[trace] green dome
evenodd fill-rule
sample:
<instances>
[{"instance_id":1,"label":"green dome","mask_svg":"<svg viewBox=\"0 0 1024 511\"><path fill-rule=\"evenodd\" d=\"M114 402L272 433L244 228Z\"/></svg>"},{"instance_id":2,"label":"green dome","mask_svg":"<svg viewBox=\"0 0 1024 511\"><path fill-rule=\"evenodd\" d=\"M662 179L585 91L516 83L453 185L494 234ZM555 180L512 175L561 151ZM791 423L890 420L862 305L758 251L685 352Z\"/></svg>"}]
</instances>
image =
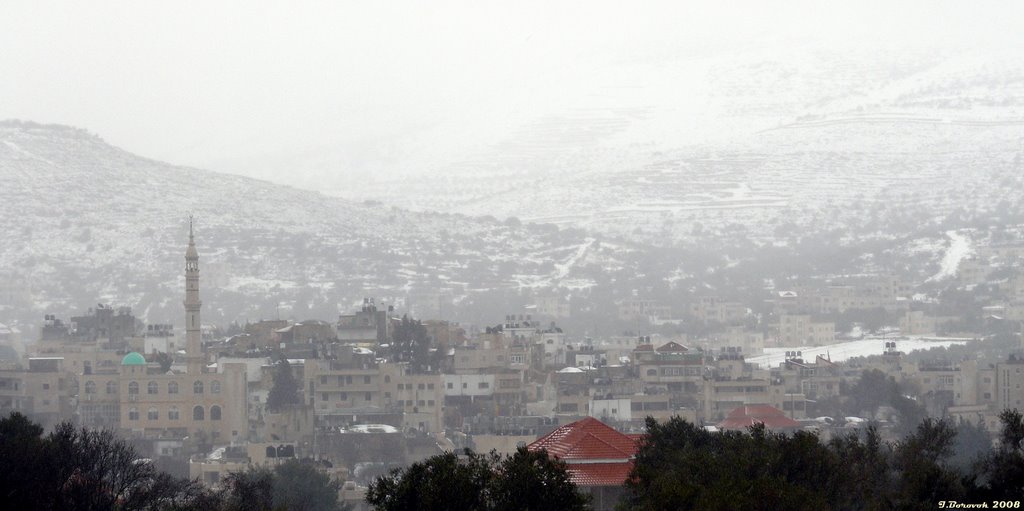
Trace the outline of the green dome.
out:
<instances>
[{"instance_id":1,"label":"green dome","mask_svg":"<svg viewBox=\"0 0 1024 511\"><path fill-rule=\"evenodd\" d=\"M121 364L124 365L145 365L146 361L142 355L136 352L131 352L124 357Z\"/></svg>"}]
</instances>

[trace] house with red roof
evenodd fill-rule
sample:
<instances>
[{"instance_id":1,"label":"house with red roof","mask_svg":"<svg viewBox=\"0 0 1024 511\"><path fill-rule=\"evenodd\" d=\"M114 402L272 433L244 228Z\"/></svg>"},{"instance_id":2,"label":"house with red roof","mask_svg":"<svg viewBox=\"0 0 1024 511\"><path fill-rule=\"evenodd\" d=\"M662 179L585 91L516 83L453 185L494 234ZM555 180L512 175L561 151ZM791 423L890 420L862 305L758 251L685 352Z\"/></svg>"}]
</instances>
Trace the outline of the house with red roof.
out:
<instances>
[{"instance_id":1,"label":"house with red roof","mask_svg":"<svg viewBox=\"0 0 1024 511\"><path fill-rule=\"evenodd\" d=\"M546 450L551 456L566 463L571 481L592 495L594 509L613 509L624 490L623 485L632 469L638 446L638 439L622 433L594 418L589 417L561 426L527 446L530 451Z\"/></svg>"},{"instance_id":2,"label":"house with red roof","mask_svg":"<svg viewBox=\"0 0 1024 511\"><path fill-rule=\"evenodd\" d=\"M786 416L783 411L768 405L747 405L738 407L731 411L726 418L717 424L718 428L724 430L745 430L756 423L763 423L767 429L775 431L797 430L802 424Z\"/></svg>"}]
</instances>

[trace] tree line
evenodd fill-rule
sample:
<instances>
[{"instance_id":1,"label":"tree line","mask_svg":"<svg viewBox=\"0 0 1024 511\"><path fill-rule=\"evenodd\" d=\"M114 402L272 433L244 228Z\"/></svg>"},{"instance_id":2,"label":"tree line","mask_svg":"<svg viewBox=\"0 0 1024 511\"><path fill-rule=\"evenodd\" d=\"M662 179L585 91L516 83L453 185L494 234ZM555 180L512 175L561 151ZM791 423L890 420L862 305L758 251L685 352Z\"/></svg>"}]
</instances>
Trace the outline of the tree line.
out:
<instances>
[{"instance_id":1,"label":"tree line","mask_svg":"<svg viewBox=\"0 0 1024 511\"><path fill-rule=\"evenodd\" d=\"M217 489L208 488L197 480L177 478L156 469L150 461L141 458L132 446L111 431L77 428L69 422L61 423L49 434L43 436L43 428L17 411L0 420L0 505L6 509L58 510L249 511L291 510L296 511L331 511L343 509L338 500L339 483L320 471L312 461L290 460L273 468L253 467L245 471L228 473Z\"/></svg>"},{"instance_id":2,"label":"tree line","mask_svg":"<svg viewBox=\"0 0 1024 511\"><path fill-rule=\"evenodd\" d=\"M649 418L618 510L735 509L849 510L934 509L942 502L989 504L1018 501L1024 493L1024 416L1015 409L1001 412L1002 429L996 443L981 428L928 417L900 441L884 442L875 425L824 441L815 433L800 431L791 434L775 433L758 424L745 431L711 432L677 417L661 423ZM338 485L309 461L291 460L274 468L256 467L226 475L217 489L209 489L196 480L178 479L157 470L112 432L90 430L63 423L44 437L42 428L17 411L0 421L0 500L9 509L262 511L267 510L339 510ZM543 451L535 452L522 447L511 455L446 452L380 477L368 488L366 501L380 511L425 510L588 510L590 498L570 481L566 465Z\"/></svg>"},{"instance_id":3,"label":"tree line","mask_svg":"<svg viewBox=\"0 0 1024 511\"><path fill-rule=\"evenodd\" d=\"M993 501L1018 501L1024 493L1024 420L1017 410L1001 412L1002 433L995 448L985 435L982 447L966 460L957 457L959 428L950 421L925 418L914 431L897 442L883 442L874 426L822 442L817 434L801 431L791 434L769 432L762 424L750 428L748 432L711 432L676 417L662 424L647 418L647 435L640 445L633 472L626 483L627 493L619 509L667 510L672 509L828 510L937 509L940 502L987 503L991 506Z\"/></svg>"}]
</instances>

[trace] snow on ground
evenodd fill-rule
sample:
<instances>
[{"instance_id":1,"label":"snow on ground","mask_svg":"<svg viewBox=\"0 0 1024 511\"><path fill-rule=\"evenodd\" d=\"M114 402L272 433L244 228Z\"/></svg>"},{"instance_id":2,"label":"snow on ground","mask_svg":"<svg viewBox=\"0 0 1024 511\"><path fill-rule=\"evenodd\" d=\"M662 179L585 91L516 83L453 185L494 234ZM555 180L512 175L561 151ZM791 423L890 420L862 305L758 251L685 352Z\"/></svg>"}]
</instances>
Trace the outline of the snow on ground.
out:
<instances>
[{"instance_id":1,"label":"snow on ground","mask_svg":"<svg viewBox=\"0 0 1024 511\"><path fill-rule=\"evenodd\" d=\"M763 368L776 367L785 361L787 351L800 351L802 360L813 362L818 355L829 358L834 362L839 362L858 357L883 354L884 348L884 343L895 340L897 350L906 353L913 351L930 349L936 347L947 347L953 345L964 344L973 339L961 338L939 338L914 336L909 338L871 338L822 346L810 347L787 347L765 348L765 354L745 359L750 363L757 364Z\"/></svg>"},{"instance_id":2,"label":"snow on ground","mask_svg":"<svg viewBox=\"0 0 1024 511\"><path fill-rule=\"evenodd\" d=\"M950 238L950 245L945 254L940 264L940 271L928 279L929 282L936 281L956 276L957 270L961 261L974 254L974 249L969 238L954 231L949 231L945 234Z\"/></svg>"}]
</instances>

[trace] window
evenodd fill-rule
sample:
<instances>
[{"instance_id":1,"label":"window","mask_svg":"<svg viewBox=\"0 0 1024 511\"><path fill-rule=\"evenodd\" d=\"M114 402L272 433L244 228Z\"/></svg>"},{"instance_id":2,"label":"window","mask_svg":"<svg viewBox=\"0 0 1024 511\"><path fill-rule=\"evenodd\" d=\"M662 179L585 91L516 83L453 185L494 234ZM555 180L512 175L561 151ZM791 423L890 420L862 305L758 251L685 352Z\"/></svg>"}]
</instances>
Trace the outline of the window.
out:
<instances>
[{"instance_id":1,"label":"window","mask_svg":"<svg viewBox=\"0 0 1024 511\"><path fill-rule=\"evenodd\" d=\"M138 409L133 407L129 409L128 414L128 419L131 421L135 421L139 420L139 414Z\"/></svg>"},{"instance_id":2,"label":"window","mask_svg":"<svg viewBox=\"0 0 1024 511\"><path fill-rule=\"evenodd\" d=\"M158 411L155 407L150 407L147 413L147 419L151 421L155 421L158 420L159 416L159 412Z\"/></svg>"},{"instance_id":3,"label":"window","mask_svg":"<svg viewBox=\"0 0 1024 511\"><path fill-rule=\"evenodd\" d=\"M436 386L432 383L431 383L427 385L428 390L433 390L435 387Z\"/></svg>"},{"instance_id":4,"label":"window","mask_svg":"<svg viewBox=\"0 0 1024 511\"><path fill-rule=\"evenodd\" d=\"M210 420L217 421L221 420L221 408L215 405L210 408Z\"/></svg>"},{"instance_id":5,"label":"window","mask_svg":"<svg viewBox=\"0 0 1024 511\"><path fill-rule=\"evenodd\" d=\"M179 420L180 416L179 411L176 407L171 407L168 412L168 419L171 420L175 421Z\"/></svg>"},{"instance_id":6,"label":"window","mask_svg":"<svg viewBox=\"0 0 1024 511\"><path fill-rule=\"evenodd\" d=\"M386 382L384 383L390 383L391 380L390 375L385 375L384 381Z\"/></svg>"},{"instance_id":7,"label":"window","mask_svg":"<svg viewBox=\"0 0 1024 511\"><path fill-rule=\"evenodd\" d=\"M447 386L446 384L447 389L453 389L454 387L452 382L447 382Z\"/></svg>"},{"instance_id":8,"label":"window","mask_svg":"<svg viewBox=\"0 0 1024 511\"><path fill-rule=\"evenodd\" d=\"M178 383L173 381L168 383L168 394L178 394L179 386L178 388Z\"/></svg>"},{"instance_id":9,"label":"window","mask_svg":"<svg viewBox=\"0 0 1024 511\"><path fill-rule=\"evenodd\" d=\"M425 404L424 400L418 400L417 403L418 406L424 406Z\"/></svg>"},{"instance_id":10,"label":"window","mask_svg":"<svg viewBox=\"0 0 1024 511\"><path fill-rule=\"evenodd\" d=\"M43 390L50 390L50 384L48 383L44 383L43 386Z\"/></svg>"},{"instance_id":11,"label":"window","mask_svg":"<svg viewBox=\"0 0 1024 511\"><path fill-rule=\"evenodd\" d=\"M106 384L106 394L116 394L117 392L117 386L116 382L112 381L108 381Z\"/></svg>"},{"instance_id":12,"label":"window","mask_svg":"<svg viewBox=\"0 0 1024 511\"><path fill-rule=\"evenodd\" d=\"M153 381L152 381L147 384L147 394L153 395L158 394L158 386L157 382Z\"/></svg>"},{"instance_id":13,"label":"window","mask_svg":"<svg viewBox=\"0 0 1024 511\"><path fill-rule=\"evenodd\" d=\"M478 385L478 389L488 389L489 387L489 382L479 382Z\"/></svg>"},{"instance_id":14,"label":"window","mask_svg":"<svg viewBox=\"0 0 1024 511\"><path fill-rule=\"evenodd\" d=\"M520 354L515 354L510 356L510 361L515 364L520 364L524 362L524 356Z\"/></svg>"},{"instance_id":15,"label":"window","mask_svg":"<svg viewBox=\"0 0 1024 511\"><path fill-rule=\"evenodd\" d=\"M96 383L93 381L87 381L85 385L85 393L88 394L95 394L96 392Z\"/></svg>"},{"instance_id":16,"label":"window","mask_svg":"<svg viewBox=\"0 0 1024 511\"><path fill-rule=\"evenodd\" d=\"M204 390L203 382L199 381L195 381L193 386L193 390L194 394L203 394Z\"/></svg>"},{"instance_id":17,"label":"window","mask_svg":"<svg viewBox=\"0 0 1024 511\"><path fill-rule=\"evenodd\" d=\"M435 405L435 401L433 400L428 400L427 402L428 406L433 406Z\"/></svg>"},{"instance_id":18,"label":"window","mask_svg":"<svg viewBox=\"0 0 1024 511\"><path fill-rule=\"evenodd\" d=\"M219 380L216 380L212 381L210 386L212 395L213 394L220 394L221 392L221 384Z\"/></svg>"},{"instance_id":19,"label":"window","mask_svg":"<svg viewBox=\"0 0 1024 511\"><path fill-rule=\"evenodd\" d=\"M366 401L370 401L372 400L371 393L366 391L364 399Z\"/></svg>"},{"instance_id":20,"label":"window","mask_svg":"<svg viewBox=\"0 0 1024 511\"><path fill-rule=\"evenodd\" d=\"M352 376L345 376L346 384L352 384Z\"/></svg>"},{"instance_id":21,"label":"window","mask_svg":"<svg viewBox=\"0 0 1024 511\"><path fill-rule=\"evenodd\" d=\"M371 376L367 376L369 375L365 376L364 377L364 384L370 384L371 382Z\"/></svg>"},{"instance_id":22,"label":"window","mask_svg":"<svg viewBox=\"0 0 1024 511\"><path fill-rule=\"evenodd\" d=\"M468 383L464 382L462 384L462 388L465 389L469 388L468 387Z\"/></svg>"},{"instance_id":23,"label":"window","mask_svg":"<svg viewBox=\"0 0 1024 511\"><path fill-rule=\"evenodd\" d=\"M424 390L425 387L423 383L419 383L417 387L420 390Z\"/></svg>"},{"instance_id":24,"label":"window","mask_svg":"<svg viewBox=\"0 0 1024 511\"><path fill-rule=\"evenodd\" d=\"M339 398L340 400L345 401L348 399L347 392L341 392Z\"/></svg>"},{"instance_id":25,"label":"window","mask_svg":"<svg viewBox=\"0 0 1024 511\"><path fill-rule=\"evenodd\" d=\"M320 378L320 382L322 385L326 385L327 383L327 376L321 376Z\"/></svg>"},{"instance_id":26,"label":"window","mask_svg":"<svg viewBox=\"0 0 1024 511\"><path fill-rule=\"evenodd\" d=\"M193 420L199 421L204 420L204 410L202 406L195 406L193 410Z\"/></svg>"},{"instance_id":27,"label":"window","mask_svg":"<svg viewBox=\"0 0 1024 511\"><path fill-rule=\"evenodd\" d=\"M137 382L133 381L129 383L128 387L128 391L129 395L137 395L139 392L139 386Z\"/></svg>"},{"instance_id":28,"label":"window","mask_svg":"<svg viewBox=\"0 0 1024 511\"><path fill-rule=\"evenodd\" d=\"M329 397L328 393L322 393L322 397L321 395L322 401L329 401Z\"/></svg>"}]
</instances>

